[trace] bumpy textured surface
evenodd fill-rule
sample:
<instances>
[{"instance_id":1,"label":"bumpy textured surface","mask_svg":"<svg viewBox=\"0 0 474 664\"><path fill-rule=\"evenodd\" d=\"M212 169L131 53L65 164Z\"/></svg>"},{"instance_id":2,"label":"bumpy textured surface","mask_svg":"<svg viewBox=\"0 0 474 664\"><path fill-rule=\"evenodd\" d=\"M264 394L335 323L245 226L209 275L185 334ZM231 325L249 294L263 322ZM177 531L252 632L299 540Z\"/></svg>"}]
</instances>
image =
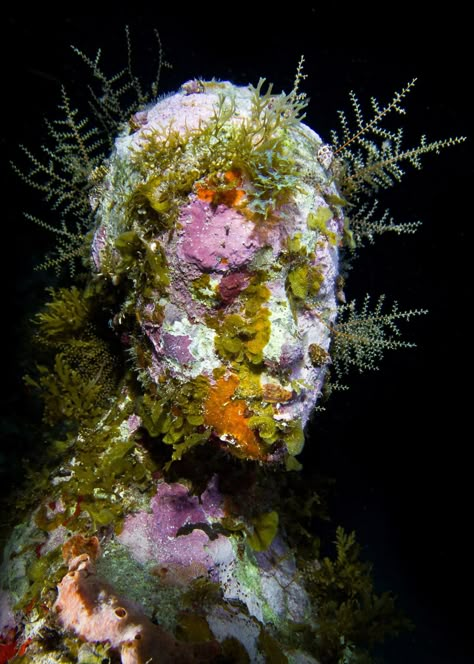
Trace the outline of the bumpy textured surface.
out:
<instances>
[{"instance_id":1,"label":"bumpy textured surface","mask_svg":"<svg viewBox=\"0 0 474 664\"><path fill-rule=\"evenodd\" d=\"M176 661L182 663L217 661L235 639L254 662L263 663L267 660L261 634L266 627L287 639L292 625L309 623L311 614L310 602L292 552L278 532L276 522L266 536L262 529L263 518L229 518L225 505L236 498L221 493L218 487L219 478L215 475L200 496L192 495L184 484L159 481L150 505L142 509L140 492L130 488L128 499L130 511L119 534L102 531L100 538L71 533L64 522L46 532L37 526L38 510L29 525L17 526L6 550L6 567L3 572L7 587L0 592L0 620L4 634L25 622L22 641L36 662L62 662L62 648L54 649L43 636L53 627L59 626L91 646L78 651L78 662L103 662L99 644L106 643L104 654L116 650L124 664ZM47 611L47 605L28 600L27 619L15 606L44 584L45 569L51 578L44 593L45 602L55 601ZM292 647L290 661L316 662L309 656ZM75 527L86 531L90 517L84 512ZM38 579L36 588L29 587L28 576ZM179 628L186 638L184 642L173 635ZM253 536L259 532L263 546L256 545ZM65 516L64 505L59 505L56 512ZM243 533L250 545L243 545ZM52 592L55 580L58 594Z\"/></svg>"},{"instance_id":2,"label":"bumpy textured surface","mask_svg":"<svg viewBox=\"0 0 474 664\"><path fill-rule=\"evenodd\" d=\"M91 248L92 277L83 295L76 289L62 290L42 318L52 340L60 342L54 375L44 383L55 388L58 379L69 398L66 414L60 396L51 403L51 421L78 424L64 429L66 441L54 442L62 456L55 469L39 481L42 496L29 518L15 528L5 550L0 597L0 629L10 652L21 655L25 650L38 664L76 660L86 663L121 660L124 664L157 661L316 662L298 626L314 629L314 605L281 520L277 471L298 469L306 424L320 394L328 362L331 329L335 320L339 249L344 228L341 197L321 160L321 139L299 120L298 94L273 95L261 87L238 88L229 83L190 81L177 93L134 115L117 139L111 155L91 181L90 201L96 215ZM119 382L100 392L110 355L101 351L80 391L79 363L67 368L64 341L69 333L80 350L98 342L94 330L96 309L107 314L108 334L126 351L129 371ZM261 470L270 463L274 474Z\"/></svg>"},{"instance_id":3,"label":"bumpy textured surface","mask_svg":"<svg viewBox=\"0 0 474 664\"><path fill-rule=\"evenodd\" d=\"M341 306L347 262L340 267L340 247L355 248L385 231L413 233L418 223L394 224L387 210L377 222L372 190L389 187L402 177L401 161L420 167L420 156L464 141L456 137L404 149L401 129L386 129L381 123L390 112L405 113L400 103L414 85L413 80L384 106L372 98L370 119L352 93L353 122L340 111L340 132L332 132L332 148L302 122L306 100L299 88L304 77L301 58L291 93L274 94L262 78L256 87L237 87L227 82L189 80L179 91L135 112L123 109L122 98L134 90L141 105L145 98L131 68L129 43L129 67L108 80L98 62L80 53L103 92L92 91L95 127L78 113L63 90L60 119L47 124L53 148L43 147L43 161L25 149L32 171L15 170L61 213L58 258L45 261L50 267L80 256L85 270L70 288L50 289L50 300L36 317L38 364L25 383L42 397L47 432L38 442L41 468L27 467L26 487L16 498L21 520L6 537L0 577L0 663L33 661L37 664L138 664L212 662L307 664L369 661L372 646L407 623L396 612L389 592L376 596L368 565L360 559L355 534L336 529L335 557L324 556L318 520L325 519L325 481L308 482L298 474L305 427L328 378L325 394L341 385L326 376L329 364L337 379L349 368L374 369L385 350L411 346L400 338L396 322L420 314L421 310L383 312L383 295L372 308L368 298ZM106 128L111 155L104 157L99 126ZM28 215L51 230L50 222Z\"/></svg>"},{"instance_id":4,"label":"bumpy textured surface","mask_svg":"<svg viewBox=\"0 0 474 664\"><path fill-rule=\"evenodd\" d=\"M162 429L175 449L209 435L216 437L236 456L268 461L301 452L304 428L323 385L331 327L336 315L335 286L338 269L338 246L344 225L336 188L317 156L322 144L317 134L296 119L287 120L292 107L274 108L270 97L263 104L254 89L216 82L191 84L134 117L134 131L118 138L97 203L98 225L93 244L93 261L98 272L120 283L134 281L125 310L129 320L139 321L141 330L133 332L125 316L120 322L138 356L147 353L146 379L169 390L168 407L185 388L190 391L189 398L199 402L185 423L164 422Z\"/></svg>"},{"instance_id":5,"label":"bumpy textured surface","mask_svg":"<svg viewBox=\"0 0 474 664\"><path fill-rule=\"evenodd\" d=\"M74 632L83 640L91 642L107 641L113 649L120 650L122 664L143 664L154 661L163 663L180 662L184 664L195 664L209 662L220 652L216 641L193 646L180 643L157 625L152 623L139 606L127 599L118 596L110 585L97 577L91 556L85 552L69 560L69 571L64 577L58 587L58 597L54 608L59 615L59 622L66 628Z\"/></svg>"}]
</instances>

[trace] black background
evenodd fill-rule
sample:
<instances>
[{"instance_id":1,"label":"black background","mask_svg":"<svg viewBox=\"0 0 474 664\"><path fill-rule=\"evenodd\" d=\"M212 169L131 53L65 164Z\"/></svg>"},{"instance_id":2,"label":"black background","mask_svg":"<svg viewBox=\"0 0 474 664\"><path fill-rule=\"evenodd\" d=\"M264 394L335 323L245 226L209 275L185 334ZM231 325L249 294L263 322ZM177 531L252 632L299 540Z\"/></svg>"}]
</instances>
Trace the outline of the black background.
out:
<instances>
[{"instance_id":1,"label":"black background","mask_svg":"<svg viewBox=\"0 0 474 664\"><path fill-rule=\"evenodd\" d=\"M440 17L438 23L415 28L408 19L389 37L387 20L368 36L336 7L331 17L323 17L318 6L277 9L271 6L259 16L243 5L196 5L191 9L157 8L146 13L135 7L109 14L17 14L3 17L1 48L1 234L2 404L5 409L2 485L16 477L23 446L20 421L28 413L20 377L23 370L19 346L50 277L32 270L55 239L22 218L22 210L40 214L37 196L12 175L7 162L17 159L20 141L36 150L46 138L42 118L54 116L61 82L80 105L85 100L86 69L68 48L71 43L90 55L100 46L110 73L125 64L124 25L129 23L137 59L137 72L150 79L155 46L152 27L158 28L172 69L164 72L161 91L170 91L192 77L229 79L238 84L255 83L261 75L274 82L276 90L290 91L299 55L305 53L307 79L304 86L311 99L306 122L326 139L337 124L337 109L349 109L348 93L352 88L364 103L374 94L382 104L415 75L420 80L407 100L406 145L424 133L431 139L467 134L466 144L424 159L424 170L408 172L405 181L382 197L398 221L424 221L416 237L384 237L361 253L347 285L347 297L363 297L366 292L398 300L403 308L428 308L429 314L404 327L406 338L418 344L415 350L398 351L387 357L379 372L350 378L351 392L334 396L311 426L303 459L305 465L337 479L332 508L334 523L356 530L366 558L373 562L378 590L392 589L399 597L399 603L416 624L418 630L386 648L386 662L448 663L459 664L469 661L472 603L471 507L471 368L470 285L472 260L468 234L471 225L473 180L470 90L472 61L460 18Z\"/></svg>"}]
</instances>

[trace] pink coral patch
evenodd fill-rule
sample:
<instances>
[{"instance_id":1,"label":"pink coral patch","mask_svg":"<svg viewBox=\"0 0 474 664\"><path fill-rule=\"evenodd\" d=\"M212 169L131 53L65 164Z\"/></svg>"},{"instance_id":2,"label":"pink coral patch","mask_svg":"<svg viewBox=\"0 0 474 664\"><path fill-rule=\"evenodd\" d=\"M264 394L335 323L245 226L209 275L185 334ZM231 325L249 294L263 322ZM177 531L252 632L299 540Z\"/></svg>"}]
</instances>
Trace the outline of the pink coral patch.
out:
<instances>
[{"instance_id":1,"label":"pink coral patch","mask_svg":"<svg viewBox=\"0 0 474 664\"><path fill-rule=\"evenodd\" d=\"M221 205L215 209L208 203L199 200L195 200L183 210L180 220L183 230L178 246L178 257L183 261L195 264L201 271L210 271L225 272L248 263L260 246L259 242L254 233L254 224L248 220L237 210Z\"/></svg>"},{"instance_id":2,"label":"pink coral patch","mask_svg":"<svg viewBox=\"0 0 474 664\"><path fill-rule=\"evenodd\" d=\"M176 360L181 364L191 363L194 359L189 350L189 348L191 341L190 337L183 335L175 335L168 333L162 333L163 352L166 357L170 357Z\"/></svg>"},{"instance_id":3,"label":"pink coral patch","mask_svg":"<svg viewBox=\"0 0 474 664\"><path fill-rule=\"evenodd\" d=\"M201 495L201 504L197 496L192 496L184 485L177 483L171 484L161 483L151 502L152 513L142 512L127 517L119 539L129 550L132 556L140 563L154 561L161 567L174 570L174 575L181 569L186 578L199 576L205 571L213 572L216 560L225 558L232 555L231 547L227 539L221 535L211 540L208 535L212 523L211 519L223 515L221 504L222 499L215 485L211 482L207 490Z\"/></svg>"}]
</instances>

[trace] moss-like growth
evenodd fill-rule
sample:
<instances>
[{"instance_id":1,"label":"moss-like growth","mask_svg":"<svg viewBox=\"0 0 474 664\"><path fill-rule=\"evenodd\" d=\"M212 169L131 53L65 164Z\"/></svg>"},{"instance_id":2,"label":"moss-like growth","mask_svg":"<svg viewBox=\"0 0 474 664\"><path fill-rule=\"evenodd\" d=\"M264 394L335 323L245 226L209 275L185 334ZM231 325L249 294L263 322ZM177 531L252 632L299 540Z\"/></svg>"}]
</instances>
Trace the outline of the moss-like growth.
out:
<instances>
[{"instance_id":1,"label":"moss-like growth","mask_svg":"<svg viewBox=\"0 0 474 664\"><path fill-rule=\"evenodd\" d=\"M296 233L287 239L285 249L280 257L282 264L287 265L287 274L285 284L286 291L295 322L297 319L297 313L300 308L304 306L308 306L310 301L314 302L324 281L322 269L315 262L315 253L308 251L307 247L302 243L302 237L300 233Z\"/></svg>"},{"instance_id":2,"label":"moss-like growth","mask_svg":"<svg viewBox=\"0 0 474 664\"><path fill-rule=\"evenodd\" d=\"M303 428L300 420L293 420L293 421L285 423L283 433L283 439L286 445L289 454L294 457L301 453L305 440Z\"/></svg>"},{"instance_id":3,"label":"moss-like growth","mask_svg":"<svg viewBox=\"0 0 474 664\"><path fill-rule=\"evenodd\" d=\"M314 644L314 654L322 664L339 664L350 653L350 661L359 664L365 664L372 661L369 654L373 647L387 636L396 635L402 630L410 626L409 621L396 609L393 596L389 593L375 594L370 565L359 560L360 548L356 542L354 531L347 535L340 526L336 533L336 554L335 558L325 557L318 562L308 563L304 566L304 574L307 588L313 601L318 627Z\"/></svg>"},{"instance_id":4,"label":"moss-like growth","mask_svg":"<svg viewBox=\"0 0 474 664\"><path fill-rule=\"evenodd\" d=\"M323 276L322 272L318 267L306 264L297 265L288 272L287 281L287 291L292 296L292 301L300 304L309 297L314 297L319 291L323 282Z\"/></svg>"},{"instance_id":5,"label":"moss-like growth","mask_svg":"<svg viewBox=\"0 0 474 664\"><path fill-rule=\"evenodd\" d=\"M196 643L214 640L214 636L209 627L207 620L202 616L196 613L185 612L187 613L181 613L178 619L178 627L176 631L176 636L181 640L187 642L192 642Z\"/></svg>"},{"instance_id":6,"label":"moss-like growth","mask_svg":"<svg viewBox=\"0 0 474 664\"><path fill-rule=\"evenodd\" d=\"M184 383L169 378L163 393L156 397L146 394L139 401L139 412L144 427L152 437L162 436L163 442L173 447L172 461L179 460L185 452L195 446L206 442L210 434L210 430L205 425L204 404L209 394L209 379L204 376L200 376Z\"/></svg>"},{"instance_id":7,"label":"moss-like growth","mask_svg":"<svg viewBox=\"0 0 474 664\"><path fill-rule=\"evenodd\" d=\"M171 207L171 202L165 198L160 192L161 177L156 176L148 179L146 183L139 184L130 197L126 205L126 212L131 221L140 221L140 227L154 234L158 234L172 227L171 219L168 213Z\"/></svg>"},{"instance_id":8,"label":"moss-like growth","mask_svg":"<svg viewBox=\"0 0 474 664\"><path fill-rule=\"evenodd\" d=\"M218 301L217 289L212 285L210 274L205 273L193 280L191 284L192 293L193 297L211 307L215 307Z\"/></svg>"},{"instance_id":9,"label":"moss-like growth","mask_svg":"<svg viewBox=\"0 0 474 664\"><path fill-rule=\"evenodd\" d=\"M327 223L333 216L332 212L329 208L319 207L316 212L309 212L307 219L307 227L311 230L317 231L327 239L331 245L336 245L337 241L337 234L327 229Z\"/></svg>"},{"instance_id":10,"label":"moss-like growth","mask_svg":"<svg viewBox=\"0 0 474 664\"><path fill-rule=\"evenodd\" d=\"M293 192L298 182L298 172L294 161L291 157L291 131L301 118L306 102L296 93L273 95L271 85L263 92L265 80L261 79L256 87L251 87L251 115L241 123L235 123L236 102L232 95L222 93L210 120L198 129L181 134L170 127L148 132L140 146L133 154L134 166L146 182L140 186L140 193L163 221L165 228L172 228L176 222L179 208L194 186L214 204L234 202L243 199L236 191L236 179L221 181L220 174L236 173L242 175L243 182L241 191L245 193L251 218L268 218L279 204ZM130 202L132 212L136 199Z\"/></svg>"},{"instance_id":11,"label":"moss-like growth","mask_svg":"<svg viewBox=\"0 0 474 664\"><path fill-rule=\"evenodd\" d=\"M74 423L80 427L89 426L100 416L102 410L99 404L100 386L94 380L84 381L78 372L70 367L65 360L63 353L58 353L55 358L53 370L38 364L39 377L37 381L27 376L26 381L30 386L38 388L44 402L44 419L46 423L52 426L59 423Z\"/></svg>"},{"instance_id":12,"label":"moss-like growth","mask_svg":"<svg viewBox=\"0 0 474 664\"><path fill-rule=\"evenodd\" d=\"M238 364L251 369L263 363L263 351L270 338L270 312L264 305L270 295L270 291L262 282L263 278L262 274L256 274L247 288L240 293L239 300L242 304L241 314L234 313L212 320L208 321L209 326L216 330L215 345L216 351L224 360L233 363L234 368L238 370Z\"/></svg>"},{"instance_id":13,"label":"moss-like growth","mask_svg":"<svg viewBox=\"0 0 474 664\"><path fill-rule=\"evenodd\" d=\"M135 438L130 434L127 419L131 414L132 400L116 396L122 393L119 386L121 365L117 360L117 347L97 335L100 328L105 335L103 322L109 314L111 301L100 282L92 280L82 291L75 287L52 292L53 299L46 306L45 311L38 315L36 341L42 359L34 374L26 377L27 383L38 390L44 404L44 419L51 428L46 437L43 458L51 464L61 462L64 474L62 483L51 488L48 465L38 472L30 468L28 472L28 489L18 505L38 504L38 496L53 503L64 505L65 509L53 512L42 505L36 514L36 524L46 532L60 525L93 533L100 527L113 525L119 530L125 504L120 493L131 486L138 486L145 492L150 486L151 475L156 467L144 449L137 451Z\"/></svg>"},{"instance_id":14,"label":"moss-like growth","mask_svg":"<svg viewBox=\"0 0 474 664\"><path fill-rule=\"evenodd\" d=\"M35 339L38 349L43 356L41 363L36 366L36 371L24 378L28 385L37 389L44 403L44 421L51 426L58 424L74 430L92 426L103 411L115 389L117 377L116 372L118 365L106 341L97 335L95 320L99 313L98 301L90 290L80 291L76 286L69 289L49 290L52 298L35 318L37 329Z\"/></svg>"},{"instance_id":15,"label":"moss-like growth","mask_svg":"<svg viewBox=\"0 0 474 664\"><path fill-rule=\"evenodd\" d=\"M73 530L77 529L94 534L98 528L112 524L119 531L125 505L122 492L132 486L137 486L144 492L152 488L151 478L156 466L151 458L143 448L137 451L135 438L128 434L127 418L129 413L127 408L120 409L112 408L107 417L99 426L85 430L63 452L63 467L67 469L65 479L53 495L65 505L65 511L48 518L46 509L41 508L37 514L36 522L39 527L45 530L50 530L58 525L66 525ZM70 462L69 456L74 457L74 463Z\"/></svg>"},{"instance_id":16,"label":"moss-like growth","mask_svg":"<svg viewBox=\"0 0 474 664\"><path fill-rule=\"evenodd\" d=\"M276 422L273 417L273 412L270 408L271 414L269 415L255 415L249 418L248 424L251 429L258 431L258 435L265 443L269 444L274 443L278 436L278 431Z\"/></svg>"},{"instance_id":17,"label":"moss-like growth","mask_svg":"<svg viewBox=\"0 0 474 664\"><path fill-rule=\"evenodd\" d=\"M52 288L48 291L51 297L50 301L46 303L43 311L37 314L35 321L38 327L38 332L43 342L58 344L69 341L72 336L76 336L84 330L89 322L90 316L90 306L79 289L73 286L72 288L62 288L56 291Z\"/></svg>"},{"instance_id":18,"label":"moss-like growth","mask_svg":"<svg viewBox=\"0 0 474 664\"><path fill-rule=\"evenodd\" d=\"M160 243L156 240L147 240L142 232L134 229L123 232L115 239L115 249L119 252L120 260L114 267L114 276L122 276L132 282L134 290L138 290L147 298L164 293L169 285L169 278L165 253ZM130 301L134 301L133 297Z\"/></svg>"},{"instance_id":19,"label":"moss-like growth","mask_svg":"<svg viewBox=\"0 0 474 664\"><path fill-rule=\"evenodd\" d=\"M216 352L225 360L241 364L260 365L263 360L263 350L269 339L270 333L269 310L262 307L250 318L244 318L237 314L230 314L224 317L221 324L217 327L218 333L215 339Z\"/></svg>"},{"instance_id":20,"label":"moss-like growth","mask_svg":"<svg viewBox=\"0 0 474 664\"><path fill-rule=\"evenodd\" d=\"M36 556L28 567L27 574L29 585L28 589L24 595L20 599L16 608L22 610L27 614L35 610L48 595L55 590L56 585L61 579L66 571L66 567L61 555L60 546L43 555Z\"/></svg>"},{"instance_id":21,"label":"moss-like growth","mask_svg":"<svg viewBox=\"0 0 474 664\"><path fill-rule=\"evenodd\" d=\"M282 650L281 646L275 638L267 631L261 628L258 640L258 645L260 650L263 654L266 662L272 662L272 664L288 664L289 660Z\"/></svg>"}]
</instances>

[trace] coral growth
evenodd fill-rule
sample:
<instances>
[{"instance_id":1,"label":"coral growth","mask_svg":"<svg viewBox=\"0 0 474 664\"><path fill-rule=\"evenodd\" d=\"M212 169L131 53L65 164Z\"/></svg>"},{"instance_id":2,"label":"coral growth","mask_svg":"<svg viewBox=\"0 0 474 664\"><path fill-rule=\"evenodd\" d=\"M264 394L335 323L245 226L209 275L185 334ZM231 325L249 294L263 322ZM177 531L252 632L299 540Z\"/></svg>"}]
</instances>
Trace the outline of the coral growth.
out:
<instances>
[{"instance_id":1,"label":"coral growth","mask_svg":"<svg viewBox=\"0 0 474 664\"><path fill-rule=\"evenodd\" d=\"M76 49L98 85L91 99L98 127L81 118L63 90L61 108L65 118L48 124L52 145L43 149L44 160L25 148L32 170L15 169L60 212L59 255L46 263L58 267L63 260L80 257L85 271L72 287L56 289L35 320L37 361L25 380L42 397L46 425L42 468L27 471L27 488L16 503L28 517L13 529L5 548L0 595L0 662L24 655L39 664L67 662L178 663L221 662L336 664L367 661L369 648L403 625L389 595L375 596L367 567L360 563L355 537L337 529L336 559L320 556L314 534L314 504L321 500L299 480L297 489L286 492L304 444L304 429L323 392L339 385L328 381L329 371L375 369L385 350L411 346L399 338L398 323L423 311L382 310L383 300L345 303L345 255L383 231L414 232L418 223L394 224L387 212L374 222L376 203L366 202L375 189L390 186L402 177L401 161L419 168L421 155L462 142L463 138L420 143L412 149L401 148L402 132L385 129L381 123L390 112L404 112L400 104L412 87L412 82L383 107L373 100L371 117L366 120L354 95L355 129L341 112L341 135L333 134L332 148L303 122L306 99L299 86L304 78L301 60L291 92L275 94L262 78L256 86L238 87L229 82L190 80L175 93L156 100L156 81L147 96L133 72L128 34L128 66L108 79L97 56L91 59ZM120 101L131 94L137 106ZM53 225L29 215L51 231Z\"/></svg>"},{"instance_id":2,"label":"coral growth","mask_svg":"<svg viewBox=\"0 0 474 664\"><path fill-rule=\"evenodd\" d=\"M187 86L148 109L139 126L119 137L110 159L98 208L92 251L98 279L120 285L125 296L113 324L126 332L133 354L143 360L140 376L147 394L155 383L158 404L173 403L169 424L158 426L145 415L143 422L151 435L164 434L164 441L173 445L175 459L199 442L217 438L227 451L241 458L265 460L298 454L302 445L292 445L288 432L303 428L321 391L326 365L316 365L309 357L310 344L329 347L331 324L336 318L335 281L338 270L338 241L342 241L343 223L342 207L334 203L329 211L324 196L338 198L334 182L312 156L322 144L318 136L298 121L298 105L291 96L262 94L262 83L256 88L239 88L228 83L202 82L197 93ZM207 381L210 393L197 404L191 420L181 405L180 392L195 380ZM288 365L286 347L290 344L300 349L297 360ZM157 410L146 396L149 412Z\"/></svg>"},{"instance_id":3,"label":"coral growth","mask_svg":"<svg viewBox=\"0 0 474 664\"><path fill-rule=\"evenodd\" d=\"M215 641L203 644L193 644L181 643L157 625L152 623L138 606L127 599L117 595L111 586L97 576L91 555L84 553L70 558L68 566L69 570L58 585L58 597L53 608L59 615L59 621L65 629L75 632L81 639L91 642L107 642L112 649L120 652L122 664L144 664L151 661L167 663L178 662L185 664L195 664L213 661L221 649Z\"/></svg>"}]
</instances>

